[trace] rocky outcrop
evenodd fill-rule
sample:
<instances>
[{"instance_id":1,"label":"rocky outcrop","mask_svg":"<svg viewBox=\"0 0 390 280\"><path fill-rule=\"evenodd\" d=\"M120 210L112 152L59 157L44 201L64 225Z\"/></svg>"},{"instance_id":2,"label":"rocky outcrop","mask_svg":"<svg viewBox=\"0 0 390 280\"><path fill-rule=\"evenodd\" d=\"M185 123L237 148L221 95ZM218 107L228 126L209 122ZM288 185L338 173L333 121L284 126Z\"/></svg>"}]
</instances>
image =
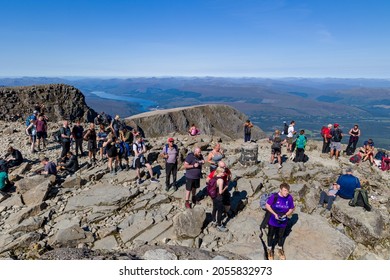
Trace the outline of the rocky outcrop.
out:
<instances>
[{"instance_id":1,"label":"rocky outcrop","mask_svg":"<svg viewBox=\"0 0 390 280\"><path fill-rule=\"evenodd\" d=\"M200 129L201 134L220 137L225 140L242 139L244 135L243 123L248 119L244 114L229 106L216 104L210 104L208 105L193 106L171 109L153 111L132 116L125 120L131 126L135 126L145 133L145 137L158 137L162 135L172 135L173 132L177 134L186 134L193 123ZM255 125L252 129L252 139L261 139L266 137L265 133Z\"/></svg>"},{"instance_id":2,"label":"rocky outcrop","mask_svg":"<svg viewBox=\"0 0 390 280\"><path fill-rule=\"evenodd\" d=\"M3 110L0 110L0 120L15 120L19 118L26 119L26 117L32 114L35 104L45 104L45 113L51 121L57 121L65 119L72 120L80 119L91 122L96 115L95 111L86 105L84 95L75 87L63 84L49 84L47 85L24 86L18 87L0 87L0 106Z\"/></svg>"}]
</instances>

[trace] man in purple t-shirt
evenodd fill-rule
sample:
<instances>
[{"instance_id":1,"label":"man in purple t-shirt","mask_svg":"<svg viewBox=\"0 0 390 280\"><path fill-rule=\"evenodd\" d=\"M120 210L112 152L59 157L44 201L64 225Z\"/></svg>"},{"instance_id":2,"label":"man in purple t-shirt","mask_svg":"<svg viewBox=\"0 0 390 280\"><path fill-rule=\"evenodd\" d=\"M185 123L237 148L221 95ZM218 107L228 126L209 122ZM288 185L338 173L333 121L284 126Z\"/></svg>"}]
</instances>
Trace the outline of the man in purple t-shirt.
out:
<instances>
[{"instance_id":1,"label":"man in purple t-shirt","mask_svg":"<svg viewBox=\"0 0 390 280\"><path fill-rule=\"evenodd\" d=\"M192 204L196 204L197 200L196 199L196 189L200 187L200 179L202 175L202 166L205 162L202 154L200 148L196 147L193 152L189 153L186 158L184 163L184 167L186 170L186 183L185 208L191 208L190 200L190 195L192 192Z\"/></svg>"},{"instance_id":2,"label":"man in purple t-shirt","mask_svg":"<svg viewBox=\"0 0 390 280\"><path fill-rule=\"evenodd\" d=\"M49 161L49 158L45 157L41 159L41 164L44 165L44 170L40 172L42 173L40 174L47 175L56 175L57 173L57 168L55 163L51 161Z\"/></svg>"},{"instance_id":3,"label":"man in purple t-shirt","mask_svg":"<svg viewBox=\"0 0 390 280\"><path fill-rule=\"evenodd\" d=\"M295 207L294 203L293 198L289 193L291 187L286 183L282 183L280 186L280 191L270 196L266 204L266 208L271 214L269 221L269 229L267 239L267 252L269 260L274 260L274 255L273 248L274 239L276 239L277 243L276 249L278 249L279 260L284 260L286 259L283 248L285 230L287 226L288 221L287 217L293 213ZM275 200L275 195L277 197Z\"/></svg>"}]
</instances>

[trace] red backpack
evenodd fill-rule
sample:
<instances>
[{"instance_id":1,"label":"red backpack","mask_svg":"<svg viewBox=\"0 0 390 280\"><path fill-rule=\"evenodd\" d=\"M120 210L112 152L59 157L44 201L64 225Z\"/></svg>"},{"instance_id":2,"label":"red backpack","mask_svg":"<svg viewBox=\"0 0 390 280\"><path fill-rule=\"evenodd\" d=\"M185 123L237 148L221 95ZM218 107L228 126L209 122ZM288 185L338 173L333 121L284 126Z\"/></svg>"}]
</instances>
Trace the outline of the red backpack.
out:
<instances>
[{"instance_id":1,"label":"red backpack","mask_svg":"<svg viewBox=\"0 0 390 280\"><path fill-rule=\"evenodd\" d=\"M390 158L388 157L384 157L383 155L381 162L381 167L382 171L385 171L390 170Z\"/></svg>"}]
</instances>

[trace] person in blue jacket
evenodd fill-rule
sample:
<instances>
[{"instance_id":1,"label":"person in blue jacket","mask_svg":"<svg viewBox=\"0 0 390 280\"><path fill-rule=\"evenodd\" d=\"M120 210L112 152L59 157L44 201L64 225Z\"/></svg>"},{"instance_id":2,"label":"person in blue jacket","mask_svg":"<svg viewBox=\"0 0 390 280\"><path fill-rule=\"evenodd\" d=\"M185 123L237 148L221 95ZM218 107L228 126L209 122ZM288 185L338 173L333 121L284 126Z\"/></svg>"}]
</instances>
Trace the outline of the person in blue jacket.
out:
<instances>
[{"instance_id":1,"label":"person in blue jacket","mask_svg":"<svg viewBox=\"0 0 390 280\"><path fill-rule=\"evenodd\" d=\"M347 168L345 172L345 174L339 176L339 177L336 183L340 185L340 189L337 194L339 196L342 198L347 199L352 199L354 196L354 192L356 188L361 188L361 185L359 179L353 175L352 176L353 171L351 168Z\"/></svg>"}]
</instances>

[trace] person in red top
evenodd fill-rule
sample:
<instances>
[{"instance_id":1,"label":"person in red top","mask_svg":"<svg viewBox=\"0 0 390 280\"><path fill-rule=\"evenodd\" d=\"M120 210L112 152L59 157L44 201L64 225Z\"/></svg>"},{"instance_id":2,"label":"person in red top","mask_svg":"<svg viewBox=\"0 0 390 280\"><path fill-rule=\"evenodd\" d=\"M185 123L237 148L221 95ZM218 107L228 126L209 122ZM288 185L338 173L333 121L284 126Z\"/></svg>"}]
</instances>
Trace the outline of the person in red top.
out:
<instances>
[{"instance_id":1,"label":"person in red top","mask_svg":"<svg viewBox=\"0 0 390 280\"><path fill-rule=\"evenodd\" d=\"M331 125L333 124L328 124L328 126L323 128L322 132L323 142L322 153L329 153L330 151L330 140L332 137L330 133L331 130L333 126Z\"/></svg>"},{"instance_id":2,"label":"person in red top","mask_svg":"<svg viewBox=\"0 0 390 280\"><path fill-rule=\"evenodd\" d=\"M232 174L229 168L227 168L225 162L221 161L218 162L218 167L222 168L224 169L224 173L222 176L223 182L224 180L224 186L228 186L231 180ZM225 210L225 212L229 215L231 215L230 210L231 203L230 201L231 195L230 197L230 193L227 189L225 192L223 192L222 202L224 206ZM206 179L206 183L208 183L211 178L213 178L215 173L215 170L211 172Z\"/></svg>"}]
</instances>

